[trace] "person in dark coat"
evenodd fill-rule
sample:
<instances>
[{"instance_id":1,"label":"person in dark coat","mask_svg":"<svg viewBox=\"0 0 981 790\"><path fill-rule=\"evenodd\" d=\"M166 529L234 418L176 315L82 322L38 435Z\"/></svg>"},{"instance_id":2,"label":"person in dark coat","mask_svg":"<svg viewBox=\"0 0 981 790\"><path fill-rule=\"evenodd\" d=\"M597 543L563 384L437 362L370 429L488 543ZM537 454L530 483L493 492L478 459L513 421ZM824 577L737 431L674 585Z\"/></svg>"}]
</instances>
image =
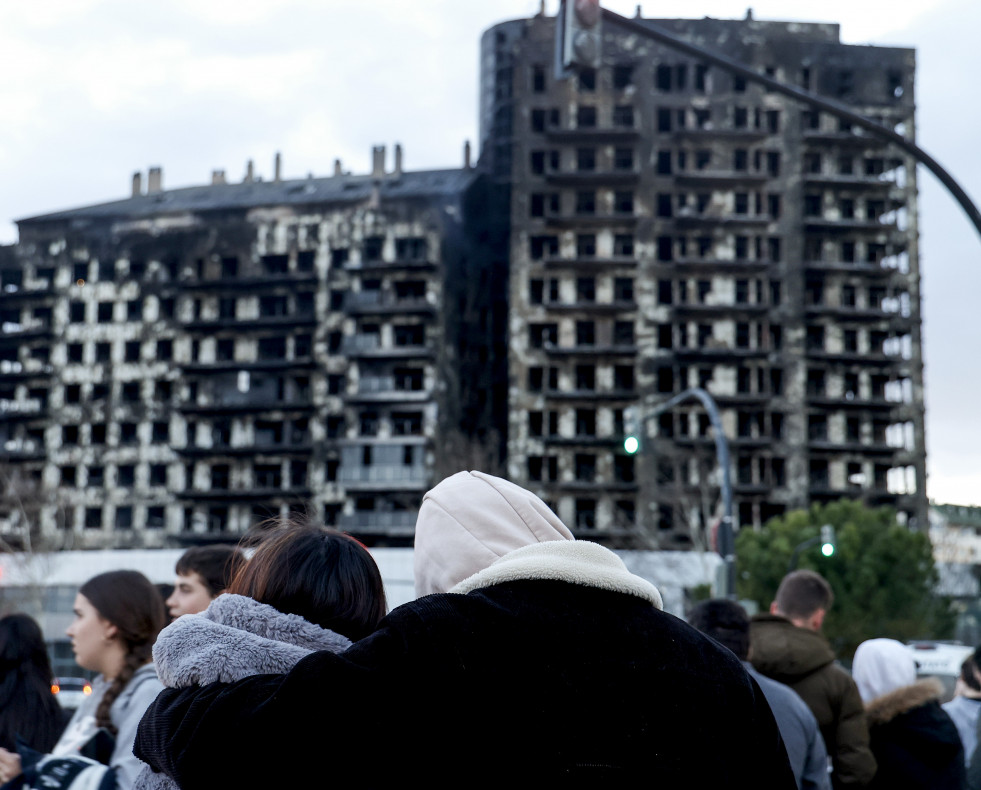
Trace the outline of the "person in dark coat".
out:
<instances>
[{"instance_id":1,"label":"person in dark coat","mask_svg":"<svg viewBox=\"0 0 981 790\"><path fill-rule=\"evenodd\" d=\"M832 783L835 790L864 787L871 781L876 769L875 760L869 746L869 738L862 701L854 682L847 672L837 664L833 650L820 632L825 618L833 603L833 592L825 578L810 570L796 570L784 577L768 614L756 615L751 622L751 663L764 675L789 686L805 701L817 720L833 766Z\"/></svg>"},{"instance_id":2,"label":"person in dark coat","mask_svg":"<svg viewBox=\"0 0 981 790\"><path fill-rule=\"evenodd\" d=\"M870 731L870 744L879 767L870 787L879 790L962 790L966 781L963 747L956 726L940 705L943 692L942 684L933 677L917 681L914 658L906 646L893 639L871 639L858 646L853 661L853 674L865 704Z\"/></svg>"},{"instance_id":3,"label":"person in dark coat","mask_svg":"<svg viewBox=\"0 0 981 790\"><path fill-rule=\"evenodd\" d=\"M750 620L744 608L733 600L714 599L698 603L687 616L689 624L714 639L734 653L761 688L769 703L783 738L798 786L802 790L831 790L828 755L814 715L803 701L792 689L757 672L748 660Z\"/></svg>"},{"instance_id":4,"label":"person in dark coat","mask_svg":"<svg viewBox=\"0 0 981 790\"><path fill-rule=\"evenodd\" d=\"M464 471L443 481L424 497L416 530L416 589L422 598L393 610L372 634L341 654L313 653L284 676L258 676L234 683L163 692L142 721L136 751L141 759L175 779L183 790L319 786L346 782L361 787L424 786L428 787L611 786L792 788L796 786L776 724L762 693L731 653L662 610L660 593L649 582L629 573L617 555L595 544L573 540L570 532L538 497L502 479Z\"/></svg>"}]
</instances>

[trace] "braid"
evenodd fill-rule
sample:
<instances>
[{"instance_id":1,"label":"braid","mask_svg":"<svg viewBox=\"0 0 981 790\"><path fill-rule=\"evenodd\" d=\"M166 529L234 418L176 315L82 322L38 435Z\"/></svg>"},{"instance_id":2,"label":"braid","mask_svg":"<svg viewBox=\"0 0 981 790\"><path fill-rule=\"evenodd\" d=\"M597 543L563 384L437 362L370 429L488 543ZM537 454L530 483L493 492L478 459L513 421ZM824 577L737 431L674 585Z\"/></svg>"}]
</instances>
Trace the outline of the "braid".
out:
<instances>
[{"instance_id":1,"label":"braid","mask_svg":"<svg viewBox=\"0 0 981 790\"><path fill-rule=\"evenodd\" d=\"M112 705L128 684L138 669L145 665L150 658L150 646L146 645L130 646L125 658L122 669L106 690L95 712L96 726L107 729L112 735L117 735L117 729L111 720L110 711Z\"/></svg>"},{"instance_id":2,"label":"braid","mask_svg":"<svg viewBox=\"0 0 981 790\"><path fill-rule=\"evenodd\" d=\"M101 617L117 627L117 636L125 649L123 664L119 672L106 689L97 707L95 715L97 726L117 735L117 728L111 720L111 707L132 679L137 671L152 660L152 645L164 624L165 616L163 601L155 587L140 573L133 571L111 571L92 578L78 590L96 609Z\"/></svg>"}]
</instances>

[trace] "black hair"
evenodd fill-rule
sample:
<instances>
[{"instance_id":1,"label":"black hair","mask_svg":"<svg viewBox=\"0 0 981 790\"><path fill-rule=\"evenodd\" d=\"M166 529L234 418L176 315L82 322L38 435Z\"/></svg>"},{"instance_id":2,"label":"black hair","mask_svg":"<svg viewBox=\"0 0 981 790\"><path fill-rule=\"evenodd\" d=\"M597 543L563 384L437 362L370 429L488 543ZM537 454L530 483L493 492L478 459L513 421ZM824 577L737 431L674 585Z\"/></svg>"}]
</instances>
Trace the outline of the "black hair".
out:
<instances>
[{"instance_id":1,"label":"black hair","mask_svg":"<svg viewBox=\"0 0 981 790\"><path fill-rule=\"evenodd\" d=\"M735 602L723 599L714 599L699 603L692 610L688 618L689 624L730 650L742 661L747 660L749 651L749 634L750 620L744 608Z\"/></svg>"},{"instance_id":2,"label":"black hair","mask_svg":"<svg viewBox=\"0 0 981 790\"><path fill-rule=\"evenodd\" d=\"M288 519L280 522L280 526L267 534L229 586L228 592L244 595L271 606L284 613L297 614L310 622L334 631L356 641L371 633L386 612L386 599L380 572L367 549L348 535L334 530Z\"/></svg>"},{"instance_id":3,"label":"black hair","mask_svg":"<svg viewBox=\"0 0 981 790\"><path fill-rule=\"evenodd\" d=\"M65 716L52 691L53 680L51 667L40 627L31 617L23 614L12 614L0 619L0 746L9 750L16 750L16 736L22 737L31 748L43 752L51 751L57 741L65 722Z\"/></svg>"},{"instance_id":4,"label":"black hair","mask_svg":"<svg viewBox=\"0 0 981 790\"><path fill-rule=\"evenodd\" d=\"M239 548L226 545L209 545L189 548L178 560L175 569L177 574L185 576L195 572L201 577L211 596L215 597L226 590L244 562L244 556Z\"/></svg>"}]
</instances>

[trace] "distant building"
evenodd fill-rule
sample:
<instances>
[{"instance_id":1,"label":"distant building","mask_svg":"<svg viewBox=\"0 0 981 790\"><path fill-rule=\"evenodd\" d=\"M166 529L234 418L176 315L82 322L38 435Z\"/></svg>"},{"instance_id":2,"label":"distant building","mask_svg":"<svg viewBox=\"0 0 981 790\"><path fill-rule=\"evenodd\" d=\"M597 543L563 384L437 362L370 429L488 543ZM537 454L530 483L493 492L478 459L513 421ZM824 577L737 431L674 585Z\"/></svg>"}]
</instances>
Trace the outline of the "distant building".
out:
<instances>
[{"instance_id":1,"label":"distant building","mask_svg":"<svg viewBox=\"0 0 981 790\"><path fill-rule=\"evenodd\" d=\"M629 547L706 548L718 491L711 429L700 407L681 407L657 418L636 457L620 450L625 407L649 407L688 387L703 386L717 399L731 444L738 523L754 526L789 509L846 497L895 507L911 525L927 526L915 166L888 145L718 68L605 24L602 68L559 80L551 68L555 19L542 15L493 26L481 39L480 161L478 167L409 173L376 148L371 174L283 181L278 157L273 180L229 183L219 171L207 186L165 191L158 168L124 200L19 221L20 244L0 250L0 474L0 536L19 546L36 510L48 542L74 547L151 546L235 538L260 518L312 506L315 515L378 545L409 542L421 493L444 473L493 466L540 494L579 535ZM704 19L655 21L673 32L913 134L915 53L908 49L841 45L837 25Z\"/></svg>"},{"instance_id":2,"label":"distant building","mask_svg":"<svg viewBox=\"0 0 981 790\"><path fill-rule=\"evenodd\" d=\"M639 527L660 547L689 545L712 522L705 492L715 466L709 418L697 404L662 414L646 451L633 458L619 448L625 406L656 403L688 387L704 387L718 400L731 446L738 523L754 526L789 509L845 497L896 507L902 516L926 529L925 464L915 166L886 144L723 70L604 22L602 68L556 80L551 63L555 19L541 16L496 25L482 39L481 163L510 201L509 475L539 492L579 531L633 537ZM728 55L766 74L830 97L909 135L914 130L914 51L907 49L841 45L837 25L747 20L651 20L686 40Z\"/></svg>"},{"instance_id":3,"label":"distant building","mask_svg":"<svg viewBox=\"0 0 981 790\"><path fill-rule=\"evenodd\" d=\"M3 333L0 345L0 460L26 494L6 501L8 542L21 545L19 503L38 508L46 536L72 535L60 544L84 548L172 545L176 542L232 540L266 517L312 508L313 515L374 542L411 541L417 505L440 462L452 463L453 435L490 427L494 370L481 343L491 328L488 273L480 269L479 229L467 226L467 199L476 177L471 169L405 173L397 147L394 169L386 169L384 148L377 148L371 175L280 181L261 182L249 174L243 183L229 184L218 173L210 186L164 191L159 170L152 170L146 192L136 175L130 199L19 221L20 241L0 262ZM483 316L487 332L473 325Z\"/></svg>"}]
</instances>

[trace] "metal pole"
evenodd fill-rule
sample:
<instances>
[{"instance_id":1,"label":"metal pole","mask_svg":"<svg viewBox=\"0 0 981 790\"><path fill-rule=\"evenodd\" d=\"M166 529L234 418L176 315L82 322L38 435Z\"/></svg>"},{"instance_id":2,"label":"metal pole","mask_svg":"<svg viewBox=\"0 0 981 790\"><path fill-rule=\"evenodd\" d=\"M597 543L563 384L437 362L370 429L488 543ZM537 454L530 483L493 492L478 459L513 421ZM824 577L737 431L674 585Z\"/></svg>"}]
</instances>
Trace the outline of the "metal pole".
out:
<instances>
[{"instance_id":1,"label":"metal pole","mask_svg":"<svg viewBox=\"0 0 981 790\"><path fill-rule=\"evenodd\" d=\"M799 556L803 550L819 543L821 540L821 536L817 536L802 542L795 547L788 565L788 573L792 571L796 568Z\"/></svg>"},{"instance_id":2,"label":"metal pole","mask_svg":"<svg viewBox=\"0 0 981 790\"><path fill-rule=\"evenodd\" d=\"M653 23L627 18L603 8L604 19L615 23L638 35L655 40L671 48L718 66L767 88L834 115L866 130L874 135L885 139L909 154L918 162L926 166L941 182L959 203L980 236L981 234L981 212L957 181L930 155L910 140L891 129L854 112L845 105L785 83L749 68L729 57L703 48L679 38Z\"/></svg>"},{"instance_id":3,"label":"metal pole","mask_svg":"<svg viewBox=\"0 0 981 790\"><path fill-rule=\"evenodd\" d=\"M720 413L713 397L705 389L695 387L687 389L664 402L654 406L649 414L641 416L642 423L687 400L697 399L706 410L713 428L717 459L721 474L721 491L723 502L723 513L718 538L718 551L724 560L725 568L725 597L735 600L735 559L734 528L729 446L721 421Z\"/></svg>"}]
</instances>

